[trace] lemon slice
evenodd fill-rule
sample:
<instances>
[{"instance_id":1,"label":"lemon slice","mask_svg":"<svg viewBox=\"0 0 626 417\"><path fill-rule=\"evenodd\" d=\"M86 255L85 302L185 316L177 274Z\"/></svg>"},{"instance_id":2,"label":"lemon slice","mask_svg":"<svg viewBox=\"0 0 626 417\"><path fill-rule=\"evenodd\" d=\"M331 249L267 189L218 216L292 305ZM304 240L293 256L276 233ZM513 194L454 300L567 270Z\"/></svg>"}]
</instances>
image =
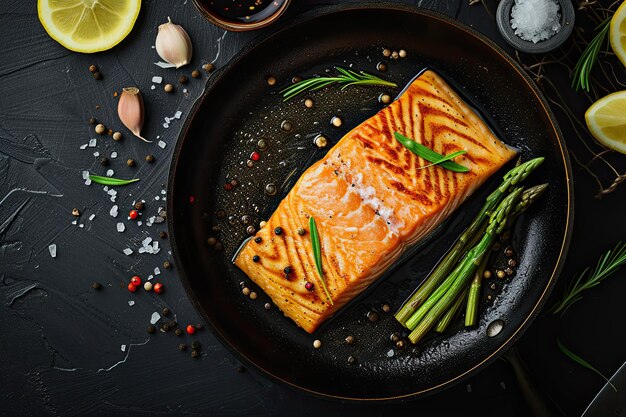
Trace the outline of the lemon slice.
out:
<instances>
[{"instance_id":1,"label":"lemon slice","mask_svg":"<svg viewBox=\"0 0 626 417\"><path fill-rule=\"evenodd\" d=\"M131 31L137 18L141 5L141 0L38 0L38 13L39 19L47 33L55 40L68 49L78 52L89 53L107 50L121 42Z\"/></svg>"},{"instance_id":2,"label":"lemon slice","mask_svg":"<svg viewBox=\"0 0 626 417\"><path fill-rule=\"evenodd\" d=\"M610 22L610 39L611 47L622 63L622 64L626 66L626 2L624 2L616 11Z\"/></svg>"},{"instance_id":3,"label":"lemon slice","mask_svg":"<svg viewBox=\"0 0 626 417\"><path fill-rule=\"evenodd\" d=\"M626 91L620 91L609 95L597 101L589 108L585 114L585 119L588 127L593 136L602 144L616 151L626 154Z\"/></svg>"}]
</instances>

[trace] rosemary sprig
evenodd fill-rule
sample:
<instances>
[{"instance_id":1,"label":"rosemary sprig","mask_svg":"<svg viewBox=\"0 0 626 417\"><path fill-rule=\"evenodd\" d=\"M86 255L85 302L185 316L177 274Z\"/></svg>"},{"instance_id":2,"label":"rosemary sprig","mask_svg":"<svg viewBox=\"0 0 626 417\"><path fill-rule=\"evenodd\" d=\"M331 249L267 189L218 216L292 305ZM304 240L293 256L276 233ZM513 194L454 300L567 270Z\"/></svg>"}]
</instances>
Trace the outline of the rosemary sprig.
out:
<instances>
[{"instance_id":1,"label":"rosemary sprig","mask_svg":"<svg viewBox=\"0 0 626 417\"><path fill-rule=\"evenodd\" d=\"M322 266L321 246L319 236L314 217L312 215L309 220L310 236L313 252L317 270L319 275L322 286L331 305L334 304L327 287L324 276Z\"/></svg>"},{"instance_id":2,"label":"rosemary sprig","mask_svg":"<svg viewBox=\"0 0 626 417\"><path fill-rule=\"evenodd\" d=\"M562 316L568 308L574 303L582 298L582 292L598 285L620 267L626 263L626 244L619 242L614 249L607 251L599 260L595 268L592 271L589 267L583 270L572 282L567 289L561 302L556 305L552 311L555 314L561 313Z\"/></svg>"},{"instance_id":3,"label":"rosemary sprig","mask_svg":"<svg viewBox=\"0 0 626 417\"><path fill-rule=\"evenodd\" d=\"M127 185L138 181L141 179L137 178L128 180L109 177L106 177L94 175L89 174L89 178L93 182L104 185L114 186L118 186Z\"/></svg>"},{"instance_id":4,"label":"rosemary sprig","mask_svg":"<svg viewBox=\"0 0 626 417\"><path fill-rule=\"evenodd\" d=\"M589 92L590 84L589 79L591 71L597 60L599 52L605 42L608 38L608 34L609 30L611 17L609 17L596 27L596 30L601 30L596 35L589 43L583 52L576 64L573 71L572 86L577 92L582 88L584 91Z\"/></svg>"},{"instance_id":5,"label":"rosemary sprig","mask_svg":"<svg viewBox=\"0 0 626 417\"><path fill-rule=\"evenodd\" d=\"M617 392L617 389L610 380L588 362L565 347L557 337L557 342L558 346L562 353L575 362L584 367L594 372L600 376Z\"/></svg>"},{"instance_id":6,"label":"rosemary sprig","mask_svg":"<svg viewBox=\"0 0 626 417\"><path fill-rule=\"evenodd\" d=\"M283 96L283 101L287 101L301 93L308 90L313 91L317 90L332 84L344 84L341 90L353 85L377 85L393 87L397 87L397 84L380 78L362 71L357 72L339 67L334 67L340 74L334 77L317 76L308 79L302 80L280 91Z\"/></svg>"},{"instance_id":7,"label":"rosemary sprig","mask_svg":"<svg viewBox=\"0 0 626 417\"><path fill-rule=\"evenodd\" d=\"M408 138L397 132L394 132L394 137L404 146L410 151L431 163L431 164L419 168L422 169L434 165L439 165L444 168L456 172L468 172L469 168L449 160L467 152L463 150L446 156L442 155L431 149L419 143Z\"/></svg>"}]
</instances>

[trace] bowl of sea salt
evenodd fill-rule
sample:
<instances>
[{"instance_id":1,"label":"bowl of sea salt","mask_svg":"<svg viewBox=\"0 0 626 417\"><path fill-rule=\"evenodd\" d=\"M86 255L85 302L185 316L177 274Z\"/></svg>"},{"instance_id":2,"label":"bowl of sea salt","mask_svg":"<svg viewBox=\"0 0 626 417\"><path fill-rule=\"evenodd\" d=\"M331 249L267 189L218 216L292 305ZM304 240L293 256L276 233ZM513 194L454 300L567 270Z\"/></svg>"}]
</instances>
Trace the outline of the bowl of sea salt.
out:
<instances>
[{"instance_id":1,"label":"bowl of sea salt","mask_svg":"<svg viewBox=\"0 0 626 417\"><path fill-rule=\"evenodd\" d=\"M529 53L545 53L557 48L569 37L573 29L575 17L575 12L571 0L501 0L497 10L496 18L498 27L505 40L517 50Z\"/></svg>"}]
</instances>

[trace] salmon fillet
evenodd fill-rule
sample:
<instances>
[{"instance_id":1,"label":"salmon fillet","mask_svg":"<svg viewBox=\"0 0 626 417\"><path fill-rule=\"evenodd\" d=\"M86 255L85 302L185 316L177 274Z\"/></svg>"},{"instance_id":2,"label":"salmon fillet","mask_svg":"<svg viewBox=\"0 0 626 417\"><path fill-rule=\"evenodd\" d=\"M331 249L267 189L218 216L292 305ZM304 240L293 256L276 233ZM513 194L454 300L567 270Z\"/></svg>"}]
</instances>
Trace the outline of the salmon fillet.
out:
<instances>
[{"instance_id":1,"label":"salmon fillet","mask_svg":"<svg viewBox=\"0 0 626 417\"><path fill-rule=\"evenodd\" d=\"M424 71L397 100L347 133L322 159L307 169L267 222L236 256L235 264L269 295L284 314L310 333L348 302L362 292L399 258L405 248L426 236L451 213L488 178L515 155L514 151L496 138L480 117L433 71ZM458 173L436 166L418 169L430 163L410 152L394 138L393 132L398 132L442 154L465 150L466 154L455 158L455 162L470 168L468 173ZM323 271L332 302L326 296L316 268L309 232L309 216L315 219L321 244ZM307 281L313 284L311 291L305 288Z\"/></svg>"}]
</instances>

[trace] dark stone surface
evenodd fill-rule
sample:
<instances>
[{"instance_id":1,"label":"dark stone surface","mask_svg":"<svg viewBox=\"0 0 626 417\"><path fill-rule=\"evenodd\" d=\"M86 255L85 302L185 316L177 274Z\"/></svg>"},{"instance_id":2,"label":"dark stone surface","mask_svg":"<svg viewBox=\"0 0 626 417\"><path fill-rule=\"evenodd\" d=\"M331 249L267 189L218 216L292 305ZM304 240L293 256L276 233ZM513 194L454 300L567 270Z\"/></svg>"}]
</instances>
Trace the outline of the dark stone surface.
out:
<instances>
[{"instance_id":1,"label":"dark stone surface","mask_svg":"<svg viewBox=\"0 0 626 417\"><path fill-rule=\"evenodd\" d=\"M145 221L166 204L162 201L172 148L189 109L202 90L207 74L193 80L189 72L209 61L221 66L257 34L253 33L227 33L203 20L190 2L144 1L135 29L121 44L107 52L90 55L71 53L49 38L38 21L35 2L1 0L0 5L0 32L4 41L0 53L0 330L0 416L97 415L249 415L392 415L396 414L525 416L530 415L509 365L500 360L478 375L436 396L393 404L351 404L310 397L267 380L252 370L238 373L239 363L205 330L179 338L173 332L149 334L145 331L152 313L168 307L181 326L200 321L177 279L176 264L172 270L163 269L163 260L169 260L169 242L158 237L166 223L146 227ZM574 307L566 321L539 318L518 345L538 388L568 415L579 415L603 384L597 376L565 359L556 348L556 335L609 376L624 361L623 348L616 340L622 339L625 308L618 295L626 289L625 272L621 271ZM603 200L593 200L594 184L586 174L576 172L576 215L574 238L563 276L569 278L624 236L623 208L626 201L626 186ZM187 29L194 43L193 64L178 70L163 70L152 64L160 59L152 47L158 26L169 16ZM165 149L134 139L117 121L115 92L128 85L138 85L143 92L147 110L144 137L166 142ZM496 4L470 6L466 0L444 1L408 1L459 18L503 45L491 15ZM103 175L110 167L118 178L139 177L141 182L118 190L116 203L97 185L86 187L80 173L85 169ZM161 295L139 291L133 295L124 288L132 274L152 275L156 266L162 271L153 281L161 281L167 290ZM87 122L91 116L125 135L122 142L113 142L109 136L97 136ZM146 199L142 227L127 219L127 213L136 199ZM197 340L202 344L200 359L191 359L191 351L180 352L177 344ZM146 236L160 242L158 255L136 253ZM335 2L311 1L292 5L285 20L308 8ZM94 151L109 157L114 150L118 155L107 168L100 165ZM95 81L87 67L97 64L105 78ZM169 81L176 86L175 94L164 94L161 86ZM182 116L164 128L165 117L172 117L180 109ZM92 137L97 139L96 148L78 149ZM191 78L184 87L175 81L183 73ZM82 213L74 226L71 211L75 207ZM117 203L120 213L115 220L108 212ZM47 246L57 244L57 258L51 257ZM148 153L156 156L153 165L143 161ZM569 78L563 70L561 87L567 88ZM116 231L118 221L127 225L123 234ZM155 75L164 77L161 85L150 82ZM125 165L128 157L138 162L132 169ZM129 257L121 252L128 246L136 252ZM568 146L582 150L580 142L568 141ZM104 286L98 291L90 286L96 280Z\"/></svg>"}]
</instances>

